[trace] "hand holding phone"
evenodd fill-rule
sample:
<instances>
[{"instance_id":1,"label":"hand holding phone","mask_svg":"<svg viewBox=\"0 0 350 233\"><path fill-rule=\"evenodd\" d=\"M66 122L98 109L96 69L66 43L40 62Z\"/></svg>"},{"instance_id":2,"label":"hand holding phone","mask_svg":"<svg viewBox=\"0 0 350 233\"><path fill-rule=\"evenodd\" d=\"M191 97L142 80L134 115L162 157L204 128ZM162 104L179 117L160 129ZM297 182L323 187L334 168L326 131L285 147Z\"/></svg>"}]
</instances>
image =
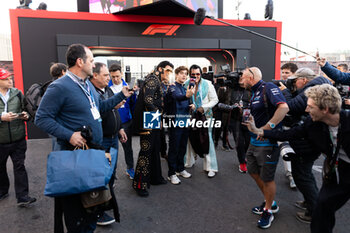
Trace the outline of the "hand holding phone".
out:
<instances>
[{"instance_id":1,"label":"hand holding phone","mask_svg":"<svg viewBox=\"0 0 350 233\"><path fill-rule=\"evenodd\" d=\"M250 109L243 109L242 120L242 122L246 122L249 121L250 113Z\"/></svg>"}]
</instances>

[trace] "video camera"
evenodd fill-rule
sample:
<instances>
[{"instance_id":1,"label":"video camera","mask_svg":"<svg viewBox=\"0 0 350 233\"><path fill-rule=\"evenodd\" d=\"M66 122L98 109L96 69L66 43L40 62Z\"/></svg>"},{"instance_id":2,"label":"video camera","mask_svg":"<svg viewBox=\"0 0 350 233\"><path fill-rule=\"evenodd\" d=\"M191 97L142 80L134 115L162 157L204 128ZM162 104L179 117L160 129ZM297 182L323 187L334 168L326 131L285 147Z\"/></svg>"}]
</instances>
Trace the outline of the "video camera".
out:
<instances>
[{"instance_id":1,"label":"video camera","mask_svg":"<svg viewBox=\"0 0 350 233\"><path fill-rule=\"evenodd\" d=\"M334 86L338 91L342 99L342 108L345 109L350 109L350 105L346 104L345 100L350 98L349 96L350 92L349 87L348 85L343 85L339 83L335 83Z\"/></svg>"},{"instance_id":2,"label":"video camera","mask_svg":"<svg viewBox=\"0 0 350 233\"><path fill-rule=\"evenodd\" d=\"M212 66L207 67L209 68L209 71L207 73L203 73L202 75L202 79L203 78L212 82L213 84L213 79L214 75L212 70Z\"/></svg>"},{"instance_id":3,"label":"video camera","mask_svg":"<svg viewBox=\"0 0 350 233\"><path fill-rule=\"evenodd\" d=\"M286 80L272 80L272 84L273 83L279 87L281 86L280 82L281 83L285 86L288 87L286 88L292 92L294 92L296 90L293 84L293 80L292 79L288 79Z\"/></svg>"},{"instance_id":4,"label":"video camera","mask_svg":"<svg viewBox=\"0 0 350 233\"><path fill-rule=\"evenodd\" d=\"M216 83L221 86L226 86L230 88L240 87L239 86L239 80L242 75L242 72L236 71L231 73L230 66L227 64L220 66L222 71L223 71L222 73L215 75L214 74L214 78L218 78L217 79ZM219 78L221 77L225 77L226 79L227 80L221 79Z\"/></svg>"}]
</instances>

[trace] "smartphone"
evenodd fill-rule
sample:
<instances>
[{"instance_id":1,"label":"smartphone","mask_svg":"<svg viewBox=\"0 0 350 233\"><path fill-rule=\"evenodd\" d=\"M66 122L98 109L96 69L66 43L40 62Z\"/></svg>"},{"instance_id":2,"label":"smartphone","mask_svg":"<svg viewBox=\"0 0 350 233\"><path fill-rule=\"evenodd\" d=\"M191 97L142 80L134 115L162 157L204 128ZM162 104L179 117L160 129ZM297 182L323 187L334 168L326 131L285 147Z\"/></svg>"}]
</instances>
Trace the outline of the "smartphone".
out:
<instances>
[{"instance_id":1,"label":"smartphone","mask_svg":"<svg viewBox=\"0 0 350 233\"><path fill-rule=\"evenodd\" d=\"M195 78L190 78L189 88L191 88L195 86Z\"/></svg>"},{"instance_id":2,"label":"smartphone","mask_svg":"<svg viewBox=\"0 0 350 233\"><path fill-rule=\"evenodd\" d=\"M242 120L242 122L246 122L249 121L250 113L250 109L243 109Z\"/></svg>"},{"instance_id":3,"label":"smartphone","mask_svg":"<svg viewBox=\"0 0 350 233\"><path fill-rule=\"evenodd\" d=\"M16 116L17 114L16 118L21 118L25 116L25 114L23 113L17 113Z\"/></svg>"}]
</instances>

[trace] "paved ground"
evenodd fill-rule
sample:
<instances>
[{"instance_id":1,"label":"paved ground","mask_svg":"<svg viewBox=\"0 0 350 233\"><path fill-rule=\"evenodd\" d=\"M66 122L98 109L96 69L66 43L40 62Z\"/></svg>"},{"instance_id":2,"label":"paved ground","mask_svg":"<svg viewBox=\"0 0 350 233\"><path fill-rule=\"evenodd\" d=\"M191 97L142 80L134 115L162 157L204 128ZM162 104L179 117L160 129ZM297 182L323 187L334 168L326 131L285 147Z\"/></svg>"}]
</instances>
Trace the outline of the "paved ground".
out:
<instances>
[{"instance_id":1,"label":"paved ground","mask_svg":"<svg viewBox=\"0 0 350 233\"><path fill-rule=\"evenodd\" d=\"M196 165L188 171L194 175L189 180L182 179L182 184L177 186L170 184L159 186L151 186L149 198L139 198L131 187L131 182L125 174L125 165L123 151L119 157L117 174L118 178L116 190L121 216L121 223L115 223L110 226L97 228L96 232L119 232L123 233L156 232L178 233L231 232L239 232L246 233L263 231L256 227L258 216L251 213L250 209L255 205L260 204L262 200L262 196L252 179L246 174L238 173L238 161L234 151L226 152L219 149L217 153L219 168L219 174L210 180L202 170L202 162L199 157ZM8 161L8 169L11 181L10 197L0 202L0 233L8 233L23 232L27 233L46 232L53 232L53 200L43 195L46 178L46 159L51 147L50 139L42 140L29 140L26 163L30 184L30 194L38 199L37 203L30 208L24 209L16 207L16 203L13 184L12 162ZM280 207L280 212L276 215L272 227L266 231L276 233L286 233L290 232L297 233L309 232L309 225L298 222L295 218L296 208L292 205L296 200L301 200L301 194L288 188L288 182L284 174L281 160L276 174L277 192L276 199ZM350 231L350 202L337 213L337 222L334 232L345 233ZM139 149L139 137L133 137L133 143L135 162ZM162 159L163 176L167 175L167 163ZM315 166L315 175L320 185L321 174ZM315 165L321 166L322 161L318 160Z\"/></svg>"}]
</instances>

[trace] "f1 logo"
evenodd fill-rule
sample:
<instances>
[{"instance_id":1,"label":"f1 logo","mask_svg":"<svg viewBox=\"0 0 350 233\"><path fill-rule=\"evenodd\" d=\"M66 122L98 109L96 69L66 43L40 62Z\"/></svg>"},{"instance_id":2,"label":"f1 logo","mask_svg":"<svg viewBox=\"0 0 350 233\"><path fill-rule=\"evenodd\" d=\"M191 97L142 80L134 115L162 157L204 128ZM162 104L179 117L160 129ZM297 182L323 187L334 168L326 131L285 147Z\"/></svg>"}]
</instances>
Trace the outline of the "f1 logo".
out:
<instances>
[{"instance_id":1,"label":"f1 logo","mask_svg":"<svg viewBox=\"0 0 350 233\"><path fill-rule=\"evenodd\" d=\"M144 35L154 35L157 33L161 33L166 35L167 36L168 36L177 35L173 33L177 32L175 31L181 26L179 25L166 25L152 24L141 34Z\"/></svg>"}]
</instances>

